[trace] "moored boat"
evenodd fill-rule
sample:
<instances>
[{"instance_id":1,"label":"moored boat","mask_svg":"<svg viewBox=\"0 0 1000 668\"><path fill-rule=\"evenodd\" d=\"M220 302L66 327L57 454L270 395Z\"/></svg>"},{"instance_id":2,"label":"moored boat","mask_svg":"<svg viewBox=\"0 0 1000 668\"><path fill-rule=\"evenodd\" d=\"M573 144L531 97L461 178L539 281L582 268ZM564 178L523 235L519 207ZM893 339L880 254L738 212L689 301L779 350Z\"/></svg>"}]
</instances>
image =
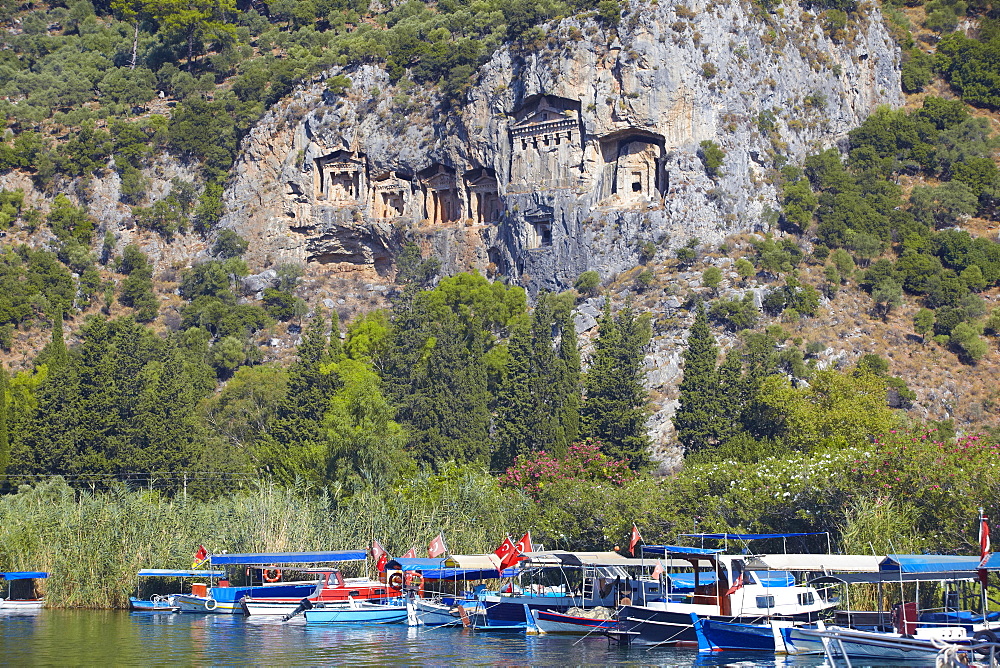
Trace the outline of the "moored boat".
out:
<instances>
[{"instance_id":1,"label":"moored boat","mask_svg":"<svg viewBox=\"0 0 1000 668\"><path fill-rule=\"evenodd\" d=\"M347 624L351 625L403 623L407 616L406 606L378 604L352 600L342 603L322 603L310 609L305 610L303 614L308 624Z\"/></svg>"},{"instance_id":2,"label":"moored boat","mask_svg":"<svg viewBox=\"0 0 1000 668\"><path fill-rule=\"evenodd\" d=\"M170 613L180 611L174 600L175 593L159 593L146 597L141 595L144 588L142 584L144 580L161 578L166 579L176 578L180 580L180 587L183 591L186 578L221 578L226 574L222 571L214 571L191 569L141 569L137 575L136 596L130 596L130 611L138 612Z\"/></svg>"},{"instance_id":3,"label":"moored boat","mask_svg":"<svg viewBox=\"0 0 1000 668\"><path fill-rule=\"evenodd\" d=\"M603 607L598 607L589 609L570 608L564 613L547 610L536 609L530 611L535 629L540 633L590 634L615 627L616 621L611 618L611 610Z\"/></svg>"},{"instance_id":4,"label":"moored boat","mask_svg":"<svg viewBox=\"0 0 1000 668\"><path fill-rule=\"evenodd\" d=\"M827 655L833 659L845 657L914 662L934 662L943 647L954 646L959 653L968 655L971 651L971 640L962 627L938 627L918 628L913 636L890 632L865 631L831 626L823 630L815 629L800 629L799 633L804 637L819 639L825 647Z\"/></svg>"},{"instance_id":5,"label":"moored boat","mask_svg":"<svg viewBox=\"0 0 1000 668\"><path fill-rule=\"evenodd\" d=\"M48 578L49 573L39 571L18 571L16 572L0 572L0 578L8 582L8 589L6 598L0 598L0 611L7 612L21 611L34 612L42 609L46 603L44 599L36 596L35 580Z\"/></svg>"},{"instance_id":6,"label":"moored boat","mask_svg":"<svg viewBox=\"0 0 1000 668\"><path fill-rule=\"evenodd\" d=\"M338 569L307 569L302 574L318 575L320 579L316 584L314 590L304 597L270 596L263 597L256 594L242 597L241 605L244 612L252 616L285 616L294 612L301 604L304 599L314 605L329 602L343 602L352 598L356 600L381 600L400 596L401 590L395 589L386 583L368 578L345 578Z\"/></svg>"}]
</instances>

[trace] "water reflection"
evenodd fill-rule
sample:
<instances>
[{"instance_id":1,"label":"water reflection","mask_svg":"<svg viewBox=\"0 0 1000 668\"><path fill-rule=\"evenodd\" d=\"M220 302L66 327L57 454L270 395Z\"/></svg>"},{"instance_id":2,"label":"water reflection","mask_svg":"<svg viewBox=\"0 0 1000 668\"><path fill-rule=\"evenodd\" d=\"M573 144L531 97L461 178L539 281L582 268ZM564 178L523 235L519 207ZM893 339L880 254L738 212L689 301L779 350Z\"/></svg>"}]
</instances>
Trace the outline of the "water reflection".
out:
<instances>
[{"instance_id":1,"label":"water reflection","mask_svg":"<svg viewBox=\"0 0 1000 668\"><path fill-rule=\"evenodd\" d=\"M720 654L701 657L693 650L622 648L609 644L603 637L529 636L519 633L476 633L461 629L423 629L395 625L351 627L306 625L302 619L284 623L277 620L211 615L45 610L33 616L0 615L0 655L6 663L21 665L83 664L138 665L310 665L327 664L376 665L397 664L420 665L656 665L676 667L703 666L788 666L812 668L823 664L817 656L780 659L765 654L751 655Z\"/></svg>"}]
</instances>

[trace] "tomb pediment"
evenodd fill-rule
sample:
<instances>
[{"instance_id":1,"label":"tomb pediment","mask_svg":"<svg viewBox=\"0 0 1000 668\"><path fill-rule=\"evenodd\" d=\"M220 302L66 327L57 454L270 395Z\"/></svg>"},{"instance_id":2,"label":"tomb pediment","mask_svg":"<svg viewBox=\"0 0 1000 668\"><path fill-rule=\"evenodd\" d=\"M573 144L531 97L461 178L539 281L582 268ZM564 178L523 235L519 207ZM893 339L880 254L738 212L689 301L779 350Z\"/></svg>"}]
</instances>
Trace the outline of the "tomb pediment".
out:
<instances>
[{"instance_id":1,"label":"tomb pediment","mask_svg":"<svg viewBox=\"0 0 1000 668\"><path fill-rule=\"evenodd\" d=\"M578 127L579 117L579 102L552 96L542 96L527 99L523 107L515 115L515 121L511 127L511 132L514 137L521 137L572 130Z\"/></svg>"}]
</instances>

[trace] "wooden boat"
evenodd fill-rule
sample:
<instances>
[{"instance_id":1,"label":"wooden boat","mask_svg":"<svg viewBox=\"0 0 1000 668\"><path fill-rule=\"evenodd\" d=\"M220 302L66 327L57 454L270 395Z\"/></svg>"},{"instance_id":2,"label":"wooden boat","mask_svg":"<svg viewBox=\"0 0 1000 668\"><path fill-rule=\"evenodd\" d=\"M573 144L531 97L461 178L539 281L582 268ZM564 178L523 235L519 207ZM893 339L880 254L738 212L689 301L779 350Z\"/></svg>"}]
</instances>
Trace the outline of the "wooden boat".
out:
<instances>
[{"instance_id":1,"label":"wooden boat","mask_svg":"<svg viewBox=\"0 0 1000 668\"><path fill-rule=\"evenodd\" d=\"M320 578L312 592L305 596L293 597L252 595L243 597L240 604L245 613L252 616L285 616L294 612L306 598L313 605L330 602L344 602L352 598L356 600L381 600L399 596L402 592L380 581L367 578L345 578L338 569L308 569L303 573L320 575Z\"/></svg>"},{"instance_id":2,"label":"wooden boat","mask_svg":"<svg viewBox=\"0 0 1000 668\"><path fill-rule=\"evenodd\" d=\"M616 620L610 618L610 611L606 608L601 607L588 610L571 608L565 613L536 609L530 611L534 628L538 633L558 633L586 635L608 629L613 629L617 624ZM598 611L606 611L607 616L601 616Z\"/></svg>"},{"instance_id":3,"label":"wooden boat","mask_svg":"<svg viewBox=\"0 0 1000 668\"><path fill-rule=\"evenodd\" d=\"M210 555L209 562L212 567L241 566L260 579L261 585L229 586L225 580L214 586L204 583L193 583L190 593L174 595L173 600L180 612L189 612L223 614L244 614L243 599L248 597L257 600L273 600L291 603L293 607L316 591L318 580L281 582L281 567L290 567L303 571L316 564L365 560L368 554L362 550L349 551L216 554ZM264 581L269 577L274 577L276 581Z\"/></svg>"},{"instance_id":4,"label":"wooden boat","mask_svg":"<svg viewBox=\"0 0 1000 668\"><path fill-rule=\"evenodd\" d=\"M407 607L400 605L387 605L351 600L341 603L322 603L310 609L305 610L303 614L308 624L345 624L349 625L401 623L407 620Z\"/></svg>"},{"instance_id":5,"label":"wooden boat","mask_svg":"<svg viewBox=\"0 0 1000 668\"><path fill-rule=\"evenodd\" d=\"M692 625L697 635L699 652L740 651L760 651L784 653L782 630L796 627L795 623L783 620L773 620L765 624L731 622L699 617L692 613Z\"/></svg>"},{"instance_id":6,"label":"wooden boat","mask_svg":"<svg viewBox=\"0 0 1000 668\"><path fill-rule=\"evenodd\" d=\"M179 607L174 600L175 594L155 594L145 598L141 596L143 588L142 584L145 579L160 578L175 578L180 579L180 588L184 589L184 582L186 578L221 578L226 574L222 571L215 571L188 569L141 569L137 575L136 596L130 596L130 611L137 612L170 613L179 611Z\"/></svg>"},{"instance_id":7,"label":"wooden boat","mask_svg":"<svg viewBox=\"0 0 1000 668\"><path fill-rule=\"evenodd\" d=\"M960 653L968 654L972 651L970 639L962 627L933 627L916 629L917 633L913 636L890 632L865 631L832 626L823 630L815 629L799 629L801 636L816 638L822 641L828 657L833 661L843 657L916 662L934 662L942 648L955 645Z\"/></svg>"},{"instance_id":8,"label":"wooden boat","mask_svg":"<svg viewBox=\"0 0 1000 668\"><path fill-rule=\"evenodd\" d=\"M35 593L35 580L48 578L49 574L45 572L35 571L22 571L18 572L0 572L0 579L8 581L8 594L6 598L0 598L0 612L15 612L19 611L32 612L40 610L44 607L45 602L44 598L38 598Z\"/></svg>"},{"instance_id":9,"label":"wooden boat","mask_svg":"<svg viewBox=\"0 0 1000 668\"><path fill-rule=\"evenodd\" d=\"M815 587L797 584L789 571L750 570L748 555L721 555L722 550L673 546L644 546L643 550L666 556L673 561L687 561L694 577L690 587L686 581L679 594L670 584L670 574L666 576L668 585L665 597L644 603L625 605L619 608L616 616L618 624L604 633L620 643L653 646L699 646L699 638L693 620L704 619L727 624L756 625L775 620L794 622L814 622L823 611L833 608L837 604L824 599ZM758 629L743 627L714 627L734 631L738 628L748 635L759 635L762 640L744 639L749 644L769 641L773 652L774 644L769 625ZM771 534L738 534L743 538L776 536ZM811 557L828 555L801 555L803 562L811 561ZM877 567L877 562L869 564L869 558L865 558L866 567ZM778 534L779 538L796 534Z\"/></svg>"}]
</instances>

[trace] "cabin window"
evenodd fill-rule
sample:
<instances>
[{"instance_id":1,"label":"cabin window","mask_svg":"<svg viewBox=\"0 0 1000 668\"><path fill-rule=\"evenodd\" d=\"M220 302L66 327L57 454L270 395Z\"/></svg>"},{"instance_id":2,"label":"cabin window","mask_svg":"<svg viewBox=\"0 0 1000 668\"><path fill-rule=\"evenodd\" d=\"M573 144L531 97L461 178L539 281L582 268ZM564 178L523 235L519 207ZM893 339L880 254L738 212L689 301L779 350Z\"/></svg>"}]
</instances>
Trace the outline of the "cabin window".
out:
<instances>
[{"instance_id":1,"label":"cabin window","mask_svg":"<svg viewBox=\"0 0 1000 668\"><path fill-rule=\"evenodd\" d=\"M814 593L810 592L804 592L798 594L798 601L799 605L806 606L813 605L815 601Z\"/></svg>"},{"instance_id":2,"label":"cabin window","mask_svg":"<svg viewBox=\"0 0 1000 668\"><path fill-rule=\"evenodd\" d=\"M756 596L756 607L763 609L771 608L775 607L775 596Z\"/></svg>"}]
</instances>

